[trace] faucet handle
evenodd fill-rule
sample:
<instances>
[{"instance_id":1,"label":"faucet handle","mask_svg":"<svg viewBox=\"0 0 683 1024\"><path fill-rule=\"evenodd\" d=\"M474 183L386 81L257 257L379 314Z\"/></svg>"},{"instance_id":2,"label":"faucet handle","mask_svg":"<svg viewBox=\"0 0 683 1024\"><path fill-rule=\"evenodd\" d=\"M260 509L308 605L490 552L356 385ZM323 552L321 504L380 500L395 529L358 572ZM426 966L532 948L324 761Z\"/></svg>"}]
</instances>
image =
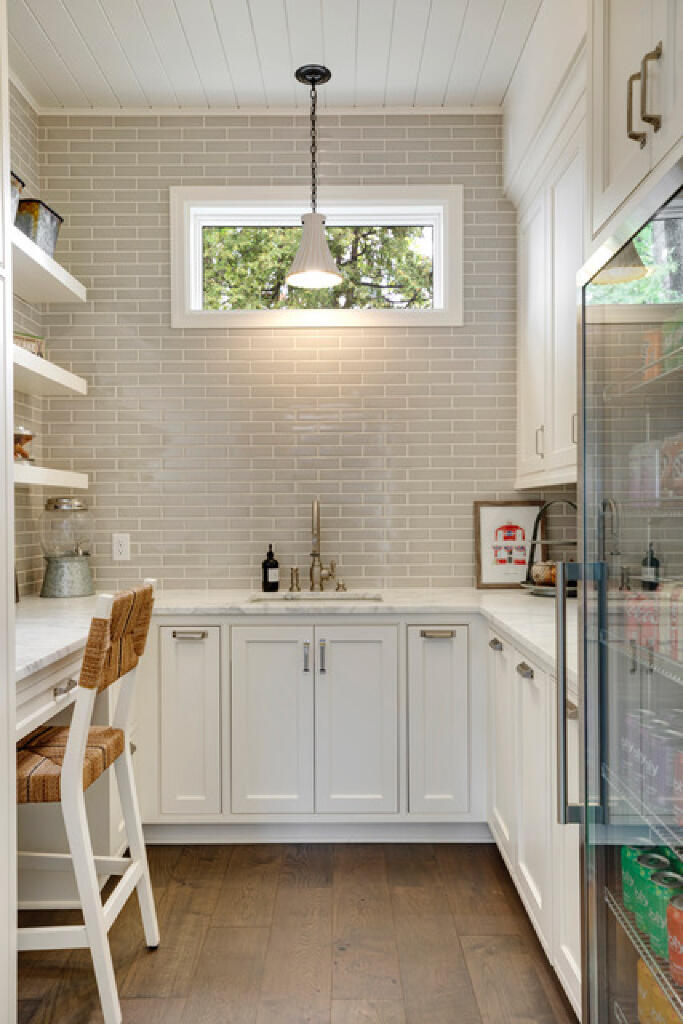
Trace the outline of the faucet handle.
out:
<instances>
[{"instance_id":1,"label":"faucet handle","mask_svg":"<svg viewBox=\"0 0 683 1024\"><path fill-rule=\"evenodd\" d=\"M336 579L337 561L331 558L329 565L329 579Z\"/></svg>"}]
</instances>

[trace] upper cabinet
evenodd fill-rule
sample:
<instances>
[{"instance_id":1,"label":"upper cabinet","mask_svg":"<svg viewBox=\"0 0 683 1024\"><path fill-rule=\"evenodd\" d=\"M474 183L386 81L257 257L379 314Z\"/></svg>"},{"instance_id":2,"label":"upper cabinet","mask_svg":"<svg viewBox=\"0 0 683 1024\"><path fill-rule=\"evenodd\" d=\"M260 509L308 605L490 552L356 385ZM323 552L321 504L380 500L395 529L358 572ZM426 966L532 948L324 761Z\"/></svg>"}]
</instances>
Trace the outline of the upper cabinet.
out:
<instances>
[{"instance_id":1,"label":"upper cabinet","mask_svg":"<svg viewBox=\"0 0 683 1024\"><path fill-rule=\"evenodd\" d=\"M683 148L683 8L679 0L593 0L590 29L590 112L591 116L590 217L592 238L606 237L630 196L642 185L646 187L650 176L677 147Z\"/></svg>"}]
</instances>

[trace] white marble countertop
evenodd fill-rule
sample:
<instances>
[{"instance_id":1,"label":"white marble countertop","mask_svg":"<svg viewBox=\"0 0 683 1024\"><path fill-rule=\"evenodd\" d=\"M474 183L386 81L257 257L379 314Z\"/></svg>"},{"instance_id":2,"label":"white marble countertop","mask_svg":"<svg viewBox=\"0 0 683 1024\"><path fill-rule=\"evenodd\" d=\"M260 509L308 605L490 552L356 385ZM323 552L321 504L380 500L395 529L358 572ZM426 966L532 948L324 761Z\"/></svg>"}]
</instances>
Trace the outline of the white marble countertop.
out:
<instances>
[{"instance_id":1,"label":"white marble countertop","mask_svg":"<svg viewBox=\"0 0 683 1024\"><path fill-rule=\"evenodd\" d=\"M354 600L352 591L341 600L331 593L314 597L302 593L303 600L288 600L283 593L276 601L252 600L263 595L243 590L158 590L155 601L155 615L208 615L261 617L300 614L349 615L482 614L493 628L503 631L545 669L552 672L555 665L555 601L514 591L480 591L473 588L457 589L396 589L359 591L358 594L381 595L382 601ZM95 597L57 600L28 597L17 606L16 677L18 681L84 646L95 603ZM569 683L576 687L578 661L577 602L569 600L567 611L567 656Z\"/></svg>"}]
</instances>

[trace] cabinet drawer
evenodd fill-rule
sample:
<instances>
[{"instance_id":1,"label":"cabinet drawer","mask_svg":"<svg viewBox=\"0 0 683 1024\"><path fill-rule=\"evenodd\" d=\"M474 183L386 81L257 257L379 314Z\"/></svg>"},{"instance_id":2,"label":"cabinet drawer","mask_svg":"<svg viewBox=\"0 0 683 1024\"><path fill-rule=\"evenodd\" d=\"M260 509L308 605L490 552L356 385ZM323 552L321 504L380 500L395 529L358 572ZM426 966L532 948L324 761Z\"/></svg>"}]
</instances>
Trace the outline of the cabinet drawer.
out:
<instances>
[{"instance_id":1,"label":"cabinet drawer","mask_svg":"<svg viewBox=\"0 0 683 1024\"><path fill-rule=\"evenodd\" d=\"M18 683L16 695L16 739L20 739L51 718L73 702L81 666L82 654L76 656L72 655Z\"/></svg>"}]
</instances>

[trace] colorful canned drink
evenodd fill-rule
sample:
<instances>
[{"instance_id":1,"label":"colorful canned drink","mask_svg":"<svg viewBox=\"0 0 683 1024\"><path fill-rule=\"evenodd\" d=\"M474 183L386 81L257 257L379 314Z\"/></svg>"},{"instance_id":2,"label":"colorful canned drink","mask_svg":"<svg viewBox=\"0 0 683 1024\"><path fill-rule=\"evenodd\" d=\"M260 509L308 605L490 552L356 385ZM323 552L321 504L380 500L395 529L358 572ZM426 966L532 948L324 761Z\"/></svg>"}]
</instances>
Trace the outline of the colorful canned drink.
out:
<instances>
[{"instance_id":1,"label":"colorful canned drink","mask_svg":"<svg viewBox=\"0 0 683 1024\"><path fill-rule=\"evenodd\" d=\"M625 908L635 914L636 906L635 896L637 863L638 858L643 852L643 848L634 846L621 846L621 862L622 896Z\"/></svg>"},{"instance_id":2,"label":"colorful canned drink","mask_svg":"<svg viewBox=\"0 0 683 1024\"><path fill-rule=\"evenodd\" d=\"M667 909L670 901L674 896L683 895L683 876L670 870L663 870L652 875L650 882L650 889L648 895L648 929L652 951L658 956L666 959L668 955Z\"/></svg>"},{"instance_id":3,"label":"colorful canned drink","mask_svg":"<svg viewBox=\"0 0 683 1024\"><path fill-rule=\"evenodd\" d=\"M670 871L670 863L668 859L660 854L648 852L640 855L637 859L637 865L635 875L636 882L634 894L636 926L643 931L648 932L648 919L649 897L652 875L660 871Z\"/></svg>"},{"instance_id":4,"label":"colorful canned drink","mask_svg":"<svg viewBox=\"0 0 683 1024\"><path fill-rule=\"evenodd\" d=\"M678 846L674 847L668 847L662 850L663 854L668 857L672 865L672 869L680 874L683 874L683 846Z\"/></svg>"},{"instance_id":5,"label":"colorful canned drink","mask_svg":"<svg viewBox=\"0 0 683 1024\"><path fill-rule=\"evenodd\" d=\"M667 909L668 953L671 977L677 985L683 985L683 896L677 894L670 902Z\"/></svg>"}]
</instances>

